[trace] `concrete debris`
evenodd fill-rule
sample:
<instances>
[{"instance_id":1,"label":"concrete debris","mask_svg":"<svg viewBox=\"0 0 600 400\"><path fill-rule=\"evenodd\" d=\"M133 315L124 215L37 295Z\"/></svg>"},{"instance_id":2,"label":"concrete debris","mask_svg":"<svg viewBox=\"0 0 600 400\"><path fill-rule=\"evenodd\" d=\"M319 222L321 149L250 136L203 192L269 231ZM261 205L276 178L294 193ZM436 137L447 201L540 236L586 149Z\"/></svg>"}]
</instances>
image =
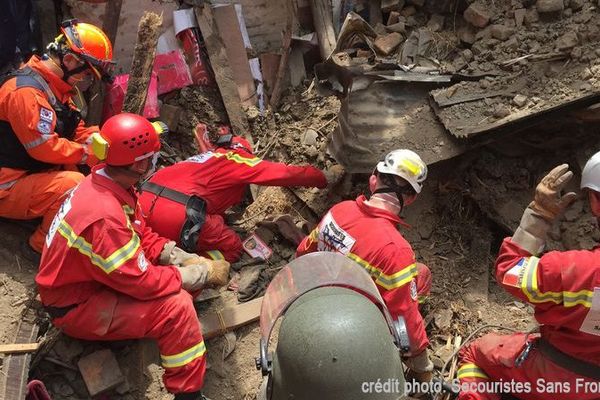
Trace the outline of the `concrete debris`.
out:
<instances>
[{"instance_id":1,"label":"concrete debris","mask_svg":"<svg viewBox=\"0 0 600 400\"><path fill-rule=\"evenodd\" d=\"M125 380L115 357L111 350L105 349L90 354L81 358L78 362L79 370L83 378L91 397L93 397L108 390L112 389L122 384Z\"/></svg>"},{"instance_id":2,"label":"concrete debris","mask_svg":"<svg viewBox=\"0 0 600 400\"><path fill-rule=\"evenodd\" d=\"M578 11L582 9L584 4L584 0L570 0L569 3L569 8L573 10L574 11Z\"/></svg>"},{"instance_id":3,"label":"concrete debris","mask_svg":"<svg viewBox=\"0 0 600 400\"><path fill-rule=\"evenodd\" d=\"M515 33L515 29L504 25L495 24L491 26L491 33L493 38L504 41L510 38Z\"/></svg>"},{"instance_id":4,"label":"concrete debris","mask_svg":"<svg viewBox=\"0 0 600 400\"><path fill-rule=\"evenodd\" d=\"M510 108L504 104L500 104L495 107L493 112L493 116L496 118L503 118L511 114Z\"/></svg>"},{"instance_id":5,"label":"concrete debris","mask_svg":"<svg viewBox=\"0 0 600 400\"><path fill-rule=\"evenodd\" d=\"M556 48L560 51L569 50L578 45L579 41L578 37L576 32L575 32L569 31L571 32L567 32L558 39L556 43Z\"/></svg>"},{"instance_id":6,"label":"concrete debris","mask_svg":"<svg viewBox=\"0 0 600 400\"><path fill-rule=\"evenodd\" d=\"M512 100L514 104L518 107L522 107L526 105L528 100L527 96L526 96L519 94L512 99Z\"/></svg>"},{"instance_id":7,"label":"concrete debris","mask_svg":"<svg viewBox=\"0 0 600 400\"><path fill-rule=\"evenodd\" d=\"M302 140L303 144L307 146L316 145L317 143L317 139L319 136L318 132L313 129L310 128L306 130Z\"/></svg>"},{"instance_id":8,"label":"concrete debris","mask_svg":"<svg viewBox=\"0 0 600 400\"><path fill-rule=\"evenodd\" d=\"M415 7L413 6L407 6L400 11L400 14L405 17L409 17L415 15L417 11Z\"/></svg>"},{"instance_id":9,"label":"concrete debris","mask_svg":"<svg viewBox=\"0 0 600 400\"><path fill-rule=\"evenodd\" d=\"M431 16L431 17L427 24L427 26L431 31L436 32L440 31L443 29L444 25L444 15L435 14Z\"/></svg>"},{"instance_id":10,"label":"concrete debris","mask_svg":"<svg viewBox=\"0 0 600 400\"><path fill-rule=\"evenodd\" d=\"M405 34L406 32L406 27L404 22L400 22L390 25L387 26L386 29L391 32L397 32L395 33Z\"/></svg>"},{"instance_id":11,"label":"concrete debris","mask_svg":"<svg viewBox=\"0 0 600 400\"><path fill-rule=\"evenodd\" d=\"M453 312L451 309L444 309L434 314L434 321L437 327L442 331L444 331L450 328L452 322Z\"/></svg>"},{"instance_id":12,"label":"concrete debris","mask_svg":"<svg viewBox=\"0 0 600 400\"><path fill-rule=\"evenodd\" d=\"M527 10L522 8L514 11L515 24L519 29L523 24L527 11Z\"/></svg>"},{"instance_id":13,"label":"concrete debris","mask_svg":"<svg viewBox=\"0 0 600 400\"><path fill-rule=\"evenodd\" d=\"M536 5L538 12L543 13L547 13L558 12L564 10L564 4L563 0L538 0L536 4Z\"/></svg>"},{"instance_id":14,"label":"concrete debris","mask_svg":"<svg viewBox=\"0 0 600 400\"><path fill-rule=\"evenodd\" d=\"M381 0L381 8L382 12L386 13L392 11L399 11L404 5L404 0Z\"/></svg>"},{"instance_id":15,"label":"concrete debris","mask_svg":"<svg viewBox=\"0 0 600 400\"><path fill-rule=\"evenodd\" d=\"M486 9L486 7L480 3L473 3L465 10L463 16L466 21L470 23L474 26L480 28L487 26L490 20L490 15Z\"/></svg>"}]
</instances>

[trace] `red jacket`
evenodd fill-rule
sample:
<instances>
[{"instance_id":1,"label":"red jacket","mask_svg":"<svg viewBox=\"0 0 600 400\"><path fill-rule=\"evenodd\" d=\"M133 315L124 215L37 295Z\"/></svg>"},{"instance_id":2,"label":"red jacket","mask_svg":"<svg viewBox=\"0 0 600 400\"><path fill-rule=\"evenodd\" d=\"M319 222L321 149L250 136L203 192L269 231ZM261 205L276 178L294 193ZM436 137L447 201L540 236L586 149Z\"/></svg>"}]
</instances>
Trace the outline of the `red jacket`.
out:
<instances>
[{"instance_id":1,"label":"red jacket","mask_svg":"<svg viewBox=\"0 0 600 400\"><path fill-rule=\"evenodd\" d=\"M143 300L152 299L178 292L181 288L181 276L174 266L159 266L155 265L167 240L158 236L148 228L135 210L136 205L134 196L109 178L101 174L103 165L99 165L71 192L54 219L48 234L36 280L43 304L60 307L85 302L97 289L108 287L137 299Z\"/></svg>"},{"instance_id":2,"label":"red jacket","mask_svg":"<svg viewBox=\"0 0 600 400\"><path fill-rule=\"evenodd\" d=\"M423 320L418 308L417 293L415 279L417 272L415 256L410 245L397 230L396 225L404 223L398 216L383 210L365 205L365 196L360 196L354 201L345 201L334 206L323 218L317 227L299 245L296 253L297 257L314 251L337 251L354 260L371 274L393 318L403 316L406 322L411 345L411 353L415 355L421 353L429 344L425 330Z\"/></svg>"},{"instance_id":3,"label":"red jacket","mask_svg":"<svg viewBox=\"0 0 600 400\"><path fill-rule=\"evenodd\" d=\"M149 181L189 195L196 195L206 200L207 214L223 214L227 209L241 201L249 184L281 186L303 186L324 188L327 184L325 177L321 171L311 166L294 166L262 160L242 149L220 149L209 151L192 157L184 161L157 171ZM140 194L140 203L149 224L159 235L175 240L179 240L180 231L185 218L185 211L183 206L168 199L160 198L148 191Z\"/></svg>"},{"instance_id":4,"label":"red jacket","mask_svg":"<svg viewBox=\"0 0 600 400\"><path fill-rule=\"evenodd\" d=\"M533 256L513 242L507 237L501 247L496 263L496 280L512 295L534 306L536 319L541 324L541 335L558 349L577 358L600 365L600 328L593 334L580 331L585 328L584 321L587 317L597 316L596 322L600 321L599 310L594 313L592 309L592 300L596 287L600 293L600 247L590 251L582 250L561 252L551 251L538 258ZM600 296L597 292L596 297Z\"/></svg>"}]
</instances>

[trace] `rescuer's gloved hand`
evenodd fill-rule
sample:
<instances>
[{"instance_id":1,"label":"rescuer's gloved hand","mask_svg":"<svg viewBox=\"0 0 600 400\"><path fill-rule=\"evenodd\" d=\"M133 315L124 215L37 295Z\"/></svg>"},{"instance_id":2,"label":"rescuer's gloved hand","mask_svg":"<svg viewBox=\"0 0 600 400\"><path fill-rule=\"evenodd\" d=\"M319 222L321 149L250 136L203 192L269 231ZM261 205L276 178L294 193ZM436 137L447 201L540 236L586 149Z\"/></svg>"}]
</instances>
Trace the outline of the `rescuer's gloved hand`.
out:
<instances>
[{"instance_id":1,"label":"rescuer's gloved hand","mask_svg":"<svg viewBox=\"0 0 600 400\"><path fill-rule=\"evenodd\" d=\"M177 267L181 275L183 289L188 291L193 292L206 287L215 287L222 286L228 283L230 264L224 260L211 260L197 255L196 258L184 261L182 265Z\"/></svg>"},{"instance_id":2,"label":"rescuer's gloved hand","mask_svg":"<svg viewBox=\"0 0 600 400\"><path fill-rule=\"evenodd\" d=\"M327 182L327 186L331 187L332 186L338 183L344 175L345 171L342 165L338 164L336 164L327 169L322 171L325 176Z\"/></svg>"},{"instance_id":3,"label":"rescuer's gloved hand","mask_svg":"<svg viewBox=\"0 0 600 400\"><path fill-rule=\"evenodd\" d=\"M569 169L568 164L563 164L556 167L547 174L540 182L537 186L534 201L529 206L533 211L551 223L571 205L576 199L576 193L570 192L562 195L561 192L572 178L573 174Z\"/></svg>"},{"instance_id":4,"label":"rescuer's gloved hand","mask_svg":"<svg viewBox=\"0 0 600 400\"><path fill-rule=\"evenodd\" d=\"M427 349L415 356L405 359L404 362L409 369L413 372L416 379L422 382L428 382L432 380L433 374L433 364L429 357Z\"/></svg>"},{"instance_id":5,"label":"rescuer's gloved hand","mask_svg":"<svg viewBox=\"0 0 600 400\"><path fill-rule=\"evenodd\" d=\"M176 246L176 244L174 241L170 241L165 244L161 253L159 257L159 265L169 265L182 266L182 264L188 260L193 259L197 259L201 257L194 253L189 253Z\"/></svg>"}]
</instances>

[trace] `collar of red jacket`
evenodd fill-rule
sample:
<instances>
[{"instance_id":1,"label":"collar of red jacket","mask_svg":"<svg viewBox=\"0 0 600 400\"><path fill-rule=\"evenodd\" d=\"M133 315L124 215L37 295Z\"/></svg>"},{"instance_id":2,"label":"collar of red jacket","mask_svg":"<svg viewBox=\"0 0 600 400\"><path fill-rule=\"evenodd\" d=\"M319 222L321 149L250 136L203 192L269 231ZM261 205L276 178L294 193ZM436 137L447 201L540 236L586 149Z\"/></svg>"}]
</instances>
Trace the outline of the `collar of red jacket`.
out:
<instances>
[{"instance_id":1,"label":"collar of red jacket","mask_svg":"<svg viewBox=\"0 0 600 400\"><path fill-rule=\"evenodd\" d=\"M405 227L410 228L411 226L402 220L399 216L388 211L383 209L371 206L365 203L366 199L365 195L360 195L356 200L357 205L361 211L370 216L387 219L395 224L399 224Z\"/></svg>"},{"instance_id":2,"label":"collar of red jacket","mask_svg":"<svg viewBox=\"0 0 600 400\"><path fill-rule=\"evenodd\" d=\"M27 63L26 65L30 67L40 74L48 83L52 91L61 103L65 103L73 96L73 87L67 83L61 78L44 65L39 57L34 55Z\"/></svg>"},{"instance_id":3,"label":"collar of red jacket","mask_svg":"<svg viewBox=\"0 0 600 400\"><path fill-rule=\"evenodd\" d=\"M100 164L92 167L92 182L96 185L101 186L109 190L114 193L116 197L120 200L121 204L126 204L130 207L135 210L136 204L136 199L132 192L127 190L122 187L112 179L102 175L97 172L105 167L105 164Z\"/></svg>"}]
</instances>

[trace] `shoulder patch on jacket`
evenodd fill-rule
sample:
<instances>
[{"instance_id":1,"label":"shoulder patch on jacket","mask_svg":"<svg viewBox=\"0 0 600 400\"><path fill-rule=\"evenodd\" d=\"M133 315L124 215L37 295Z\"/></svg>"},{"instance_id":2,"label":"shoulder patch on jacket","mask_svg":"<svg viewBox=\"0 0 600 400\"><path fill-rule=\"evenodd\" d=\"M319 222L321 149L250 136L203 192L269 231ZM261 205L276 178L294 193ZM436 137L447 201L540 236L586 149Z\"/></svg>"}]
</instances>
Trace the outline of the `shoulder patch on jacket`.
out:
<instances>
[{"instance_id":1,"label":"shoulder patch on jacket","mask_svg":"<svg viewBox=\"0 0 600 400\"><path fill-rule=\"evenodd\" d=\"M52 128L51 123L43 120L40 120L37 125L37 128L38 132L44 135L47 135L51 133L52 132Z\"/></svg>"},{"instance_id":2,"label":"shoulder patch on jacket","mask_svg":"<svg viewBox=\"0 0 600 400\"><path fill-rule=\"evenodd\" d=\"M148 266L148 262L146 259L144 251L140 251L137 262L138 266L141 272L145 272L147 270Z\"/></svg>"},{"instance_id":3,"label":"shoulder patch on jacket","mask_svg":"<svg viewBox=\"0 0 600 400\"><path fill-rule=\"evenodd\" d=\"M529 261L529 257L524 257L519 260L516 265L511 268L510 270L505 273L502 282L505 285L518 288L521 287L522 279L523 281L523 276L525 271L525 267Z\"/></svg>"},{"instance_id":4,"label":"shoulder patch on jacket","mask_svg":"<svg viewBox=\"0 0 600 400\"><path fill-rule=\"evenodd\" d=\"M212 151L208 151L191 157L186 160L184 160L188 162L203 163L207 161L211 158L212 158L214 154Z\"/></svg>"},{"instance_id":5,"label":"shoulder patch on jacket","mask_svg":"<svg viewBox=\"0 0 600 400\"><path fill-rule=\"evenodd\" d=\"M52 110L42 107L40 109L40 120L46 121L46 122L50 123L53 121L54 117L54 113Z\"/></svg>"},{"instance_id":6,"label":"shoulder patch on jacket","mask_svg":"<svg viewBox=\"0 0 600 400\"><path fill-rule=\"evenodd\" d=\"M336 251L346 255L350 252L356 241L356 239L338 225L338 224L334 219L330 211L328 212L323 219L319 226L318 243L318 251Z\"/></svg>"}]
</instances>

